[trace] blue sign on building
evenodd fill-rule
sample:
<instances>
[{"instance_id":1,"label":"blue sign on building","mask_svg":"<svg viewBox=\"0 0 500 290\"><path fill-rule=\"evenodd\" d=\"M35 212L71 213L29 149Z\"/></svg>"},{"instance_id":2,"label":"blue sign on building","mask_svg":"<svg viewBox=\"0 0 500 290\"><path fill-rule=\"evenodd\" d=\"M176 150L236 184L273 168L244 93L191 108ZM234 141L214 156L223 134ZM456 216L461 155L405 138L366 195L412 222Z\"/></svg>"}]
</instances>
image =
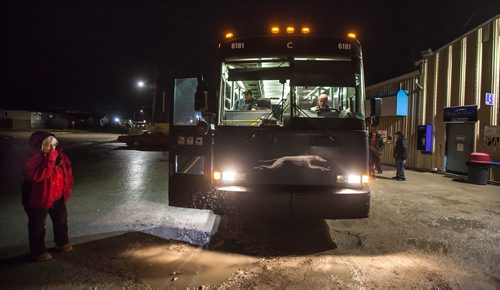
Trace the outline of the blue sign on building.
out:
<instances>
[{"instance_id":1,"label":"blue sign on building","mask_svg":"<svg viewBox=\"0 0 500 290\"><path fill-rule=\"evenodd\" d=\"M408 91L406 90L399 90L396 95L396 106L397 104L396 111L397 109L396 114L398 116L407 116L408 114Z\"/></svg>"},{"instance_id":2,"label":"blue sign on building","mask_svg":"<svg viewBox=\"0 0 500 290\"><path fill-rule=\"evenodd\" d=\"M486 93L485 96L485 104L491 106L493 106L494 100L494 94L492 93Z\"/></svg>"}]
</instances>

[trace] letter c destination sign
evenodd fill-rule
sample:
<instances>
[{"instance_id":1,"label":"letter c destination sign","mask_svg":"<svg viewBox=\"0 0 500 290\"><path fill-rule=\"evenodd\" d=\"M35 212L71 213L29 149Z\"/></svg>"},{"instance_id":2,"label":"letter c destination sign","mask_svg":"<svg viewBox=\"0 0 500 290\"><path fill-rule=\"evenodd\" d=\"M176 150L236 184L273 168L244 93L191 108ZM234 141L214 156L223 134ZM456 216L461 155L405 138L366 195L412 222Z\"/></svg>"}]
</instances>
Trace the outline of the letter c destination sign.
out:
<instances>
[{"instance_id":1,"label":"letter c destination sign","mask_svg":"<svg viewBox=\"0 0 500 290\"><path fill-rule=\"evenodd\" d=\"M293 42L289 42L286 44L287 48L291 49L292 47L293 49Z\"/></svg>"}]
</instances>

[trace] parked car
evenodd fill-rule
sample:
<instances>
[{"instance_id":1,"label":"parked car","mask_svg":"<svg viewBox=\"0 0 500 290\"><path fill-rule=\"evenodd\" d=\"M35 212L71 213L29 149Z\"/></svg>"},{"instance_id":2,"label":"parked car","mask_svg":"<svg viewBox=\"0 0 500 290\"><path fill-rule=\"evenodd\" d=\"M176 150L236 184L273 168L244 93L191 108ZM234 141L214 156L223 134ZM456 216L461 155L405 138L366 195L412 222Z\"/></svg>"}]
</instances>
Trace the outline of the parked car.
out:
<instances>
[{"instance_id":1,"label":"parked car","mask_svg":"<svg viewBox=\"0 0 500 290\"><path fill-rule=\"evenodd\" d=\"M168 136L157 131L144 131L137 135L123 135L118 137L116 141L125 143L129 146L138 147L168 147Z\"/></svg>"}]
</instances>

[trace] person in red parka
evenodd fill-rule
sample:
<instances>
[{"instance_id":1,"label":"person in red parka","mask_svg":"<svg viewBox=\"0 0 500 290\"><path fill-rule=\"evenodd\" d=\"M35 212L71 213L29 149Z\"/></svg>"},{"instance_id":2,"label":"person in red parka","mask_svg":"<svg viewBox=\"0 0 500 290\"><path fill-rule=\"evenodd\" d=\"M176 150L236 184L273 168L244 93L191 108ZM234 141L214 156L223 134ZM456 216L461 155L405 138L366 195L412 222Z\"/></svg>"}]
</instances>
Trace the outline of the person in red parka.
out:
<instances>
[{"instance_id":1,"label":"person in red parka","mask_svg":"<svg viewBox=\"0 0 500 290\"><path fill-rule=\"evenodd\" d=\"M39 131L33 133L29 140L29 145L31 149L31 153L27 156L24 167L24 179L22 191L22 202L28 217L28 227L30 248L32 257L35 261L44 261L53 258L45 246L45 223L48 214L51 218L53 225L54 240L57 248L61 253L72 251L72 246L69 242L68 231L66 203L71 196L73 184L73 178L71 164L69 158L64 154L62 149L58 146L58 142L54 135L47 132Z\"/></svg>"}]
</instances>

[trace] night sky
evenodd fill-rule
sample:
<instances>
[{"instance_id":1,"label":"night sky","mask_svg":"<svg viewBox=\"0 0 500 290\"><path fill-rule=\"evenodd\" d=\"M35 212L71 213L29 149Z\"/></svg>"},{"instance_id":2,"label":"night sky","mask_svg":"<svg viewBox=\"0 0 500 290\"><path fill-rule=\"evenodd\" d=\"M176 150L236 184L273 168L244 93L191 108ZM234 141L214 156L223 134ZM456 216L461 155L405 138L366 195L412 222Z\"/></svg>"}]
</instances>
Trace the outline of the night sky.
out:
<instances>
[{"instance_id":1,"label":"night sky","mask_svg":"<svg viewBox=\"0 0 500 290\"><path fill-rule=\"evenodd\" d=\"M135 81L141 78L151 80L156 67L160 73L160 86L165 86L173 73L204 72L213 84L217 70L217 44L229 29L240 35L259 35L267 33L270 23L309 24L315 34L342 37L349 31L355 31L363 47L367 86L414 70L414 62L418 60L420 51L430 48L437 49L500 13L500 0L431 0L417 1L411 0L389 1L368 0L310 1L158 1L39 1L9 0L7 11L7 55L7 84L2 86L0 107L16 107L42 105L68 108L92 112L123 111L142 105L149 105L151 100L147 93L136 90Z\"/></svg>"}]
</instances>

